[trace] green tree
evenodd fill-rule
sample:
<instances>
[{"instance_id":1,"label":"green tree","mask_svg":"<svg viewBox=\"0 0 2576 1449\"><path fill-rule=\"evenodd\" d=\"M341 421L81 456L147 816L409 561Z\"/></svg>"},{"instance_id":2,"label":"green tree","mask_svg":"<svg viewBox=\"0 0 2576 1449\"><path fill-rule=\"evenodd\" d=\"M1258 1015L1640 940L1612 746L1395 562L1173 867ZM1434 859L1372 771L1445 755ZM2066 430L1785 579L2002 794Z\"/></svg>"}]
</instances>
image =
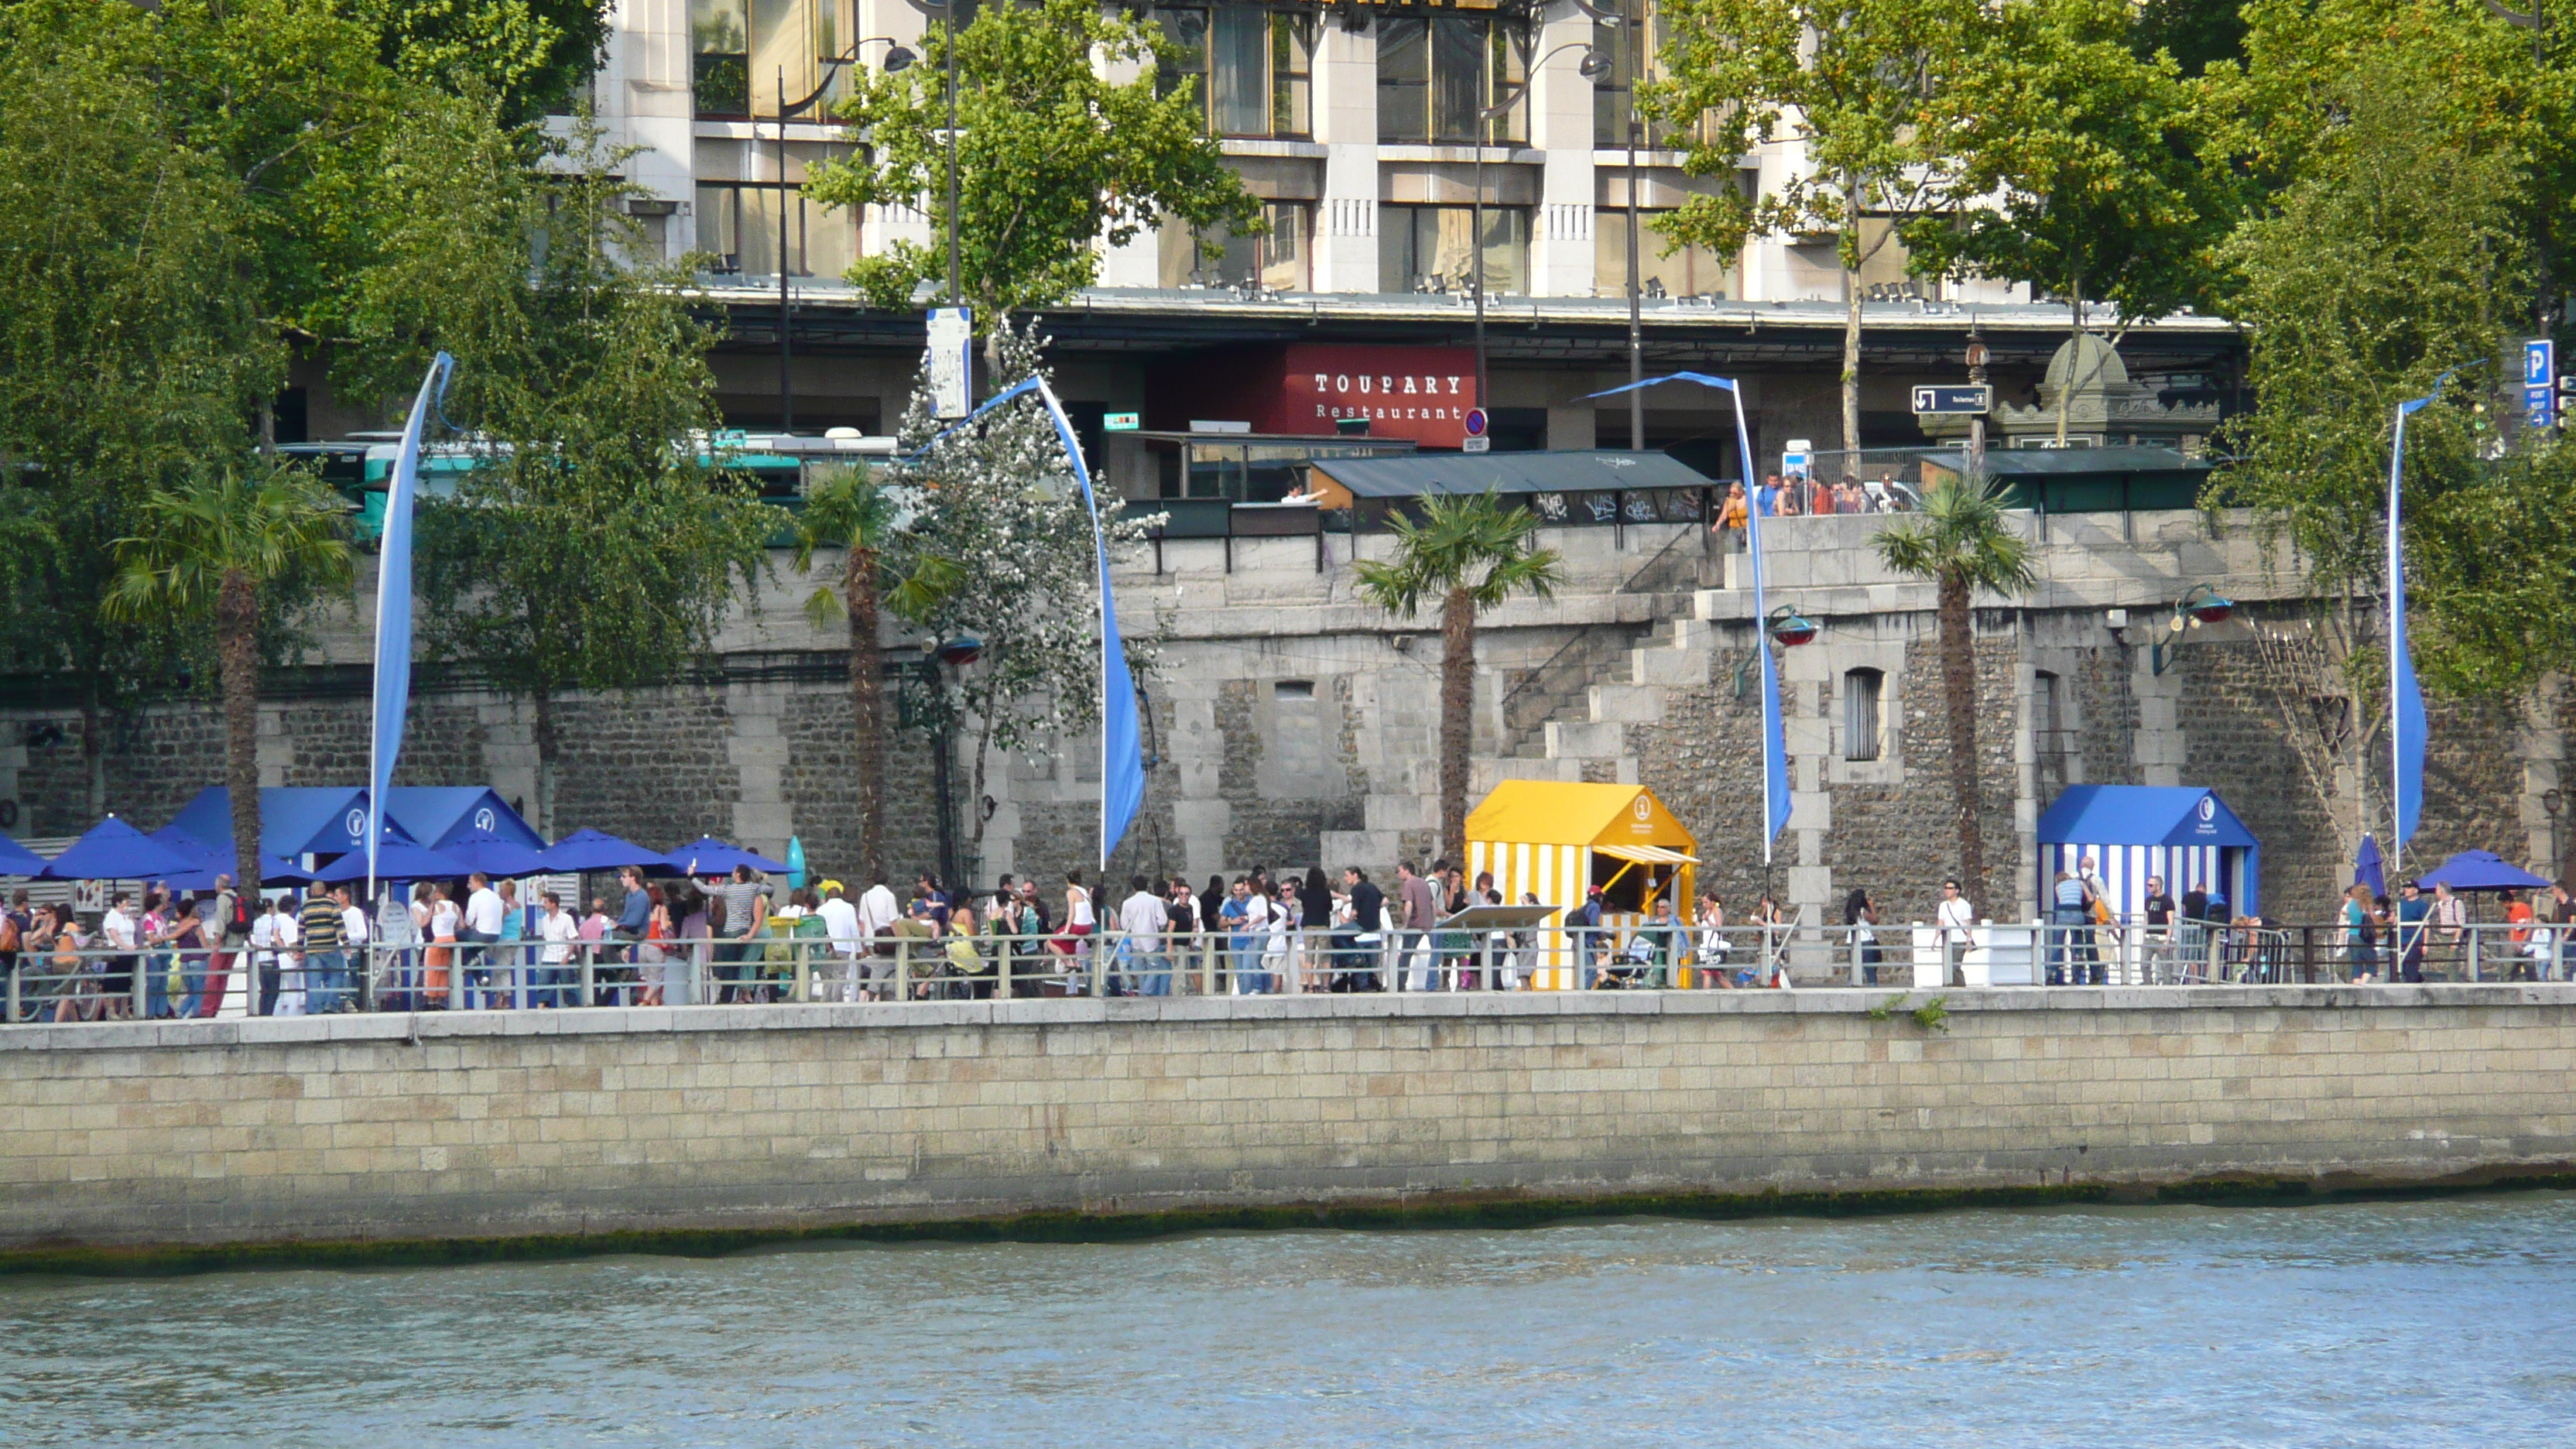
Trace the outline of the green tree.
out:
<instances>
[{"instance_id":1,"label":"green tree","mask_svg":"<svg viewBox=\"0 0 2576 1449\"><path fill-rule=\"evenodd\" d=\"M2246 30L2240 0L2141 0L2130 35L2131 51L2144 61L2162 53L2170 56L2185 77L2199 77L2212 62L2241 61Z\"/></svg>"},{"instance_id":2,"label":"green tree","mask_svg":"<svg viewBox=\"0 0 2576 1449\"><path fill-rule=\"evenodd\" d=\"M1949 133L1958 113L1948 98L1968 63L1981 17L1976 0L1670 0L1666 80L1647 88L1647 103L1658 115L1690 128L1685 170L1722 179L1726 183L1683 204L1664 226L1669 238L1732 257L1752 235L1831 236L1842 269L1846 308L1841 384L1842 442L1846 451L1860 448L1861 271L1914 218L1951 202L1957 150ZM1802 142L1807 165L1756 201L1734 184L1742 158L1766 142L1790 139Z\"/></svg>"},{"instance_id":3,"label":"green tree","mask_svg":"<svg viewBox=\"0 0 2576 1449\"><path fill-rule=\"evenodd\" d=\"M91 818L106 810L105 720L190 667L203 643L165 621L112 622L97 607L117 572L113 546L154 488L176 488L207 462L240 455L250 442L244 420L282 372L282 354L257 307L255 215L224 159L192 141L153 87L142 83L163 56L158 18L138 7L32 0L0 9L0 290L0 479L0 668L68 681L79 703Z\"/></svg>"},{"instance_id":4,"label":"green tree","mask_svg":"<svg viewBox=\"0 0 2576 1449\"><path fill-rule=\"evenodd\" d=\"M1540 520L1526 508L1505 509L1489 494L1422 498L1419 519L1394 515L1392 555L1385 561L1362 561L1355 565L1361 596L1397 618L1412 619L1433 599L1439 603L1443 641L1440 696L1439 792L1441 815L1440 848L1453 859L1463 860L1470 756L1473 744L1473 697L1477 619L1520 592L1546 598L1563 579L1561 554L1534 544Z\"/></svg>"},{"instance_id":5,"label":"green tree","mask_svg":"<svg viewBox=\"0 0 2576 1449\"><path fill-rule=\"evenodd\" d=\"M2029 0L2005 7L1979 32L1972 60L1945 98L1955 114L1945 128L1959 156L1953 191L1966 203L1905 228L1916 266L2022 282L2065 299L2075 333L2088 331L2087 304L2099 300L2115 314L2115 335L2207 297L2210 255L2232 217L2196 151L2197 99L2170 56L2132 53L2130 7L2124 0ZM2061 408L2058 443L2064 445L2066 421Z\"/></svg>"},{"instance_id":6,"label":"green tree","mask_svg":"<svg viewBox=\"0 0 2576 1449\"><path fill-rule=\"evenodd\" d=\"M388 181L396 203L386 234L391 261L369 272L356 313L370 369L351 369L353 385L370 397L405 393L435 347L456 355L456 381L445 407L477 461L451 497L421 500L418 527L425 644L435 656L468 664L497 687L531 702L538 759L537 824L551 831L558 740L556 704L565 692L663 685L706 659L731 608L766 568L766 541L786 520L698 452L716 422L706 356L711 330L693 315L677 271L630 261L647 252L620 204L630 189L616 174L625 157L598 149L596 129L584 126L537 171L525 166L513 139L495 127L434 126Z\"/></svg>"},{"instance_id":7,"label":"green tree","mask_svg":"<svg viewBox=\"0 0 2576 1449\"><path fill-rule=\"evenodd\" d=\"M517 124L567 107L596 72L606 43L609 11L603 0L357 0L351 15L378 33L382 64L401 75L460 95L496 99L505 122Z\"/></svg>"},{"instance_id":8,"label":"green tree","mask_svg":"<svg viewBox=\"0 0 2576 1449\"><path fill-rule=\"evenodd\" d=\"M896 511L892 498L859 467L838 470L811 486L796 525L795 566L800 573L810 571L820 550L838 549L842 556L838 581L816 586L805 607L809 619L819 630L844 621L849 635L848 675L852 696L854 753L858 762L860 877L867 880L888 868L884 848L886 738L884 716L884 657L879 638L884 557Z\"/></svg>"},{"instance_id":9,"label":"green tree","mask_svg":"<svg viewBox=\"0 0 2576 1449\"><path fill-rule=\"evenodd\" d=\"M2002 494L1991 480L1953 475L1931 485L1919 511L1878 534L1874 542L1881 560L1890 570L1935 584L1939 651L1950 736L1951 772L1962 874L1970 890L1983 896L1988 887L1982 828L1976 668L1971 607L1975 589L2010 596L2026 591L2036 578L2027 542L2011 530Z\"/></svg>"},{"instance_id":10,"label":"green tree","mask_svg":"<svg viewBox=\"0 0 2576 1449\"><path fill-rule=\"evenodd\" d=\"M1082 0L1046 0L1034 5L985 5L956 36L961 275L963 288L986 333L1008 313L1051 306L1094 282L1098 269L1097 242L1124 246L1163 215L1199 229L1222 225L1242 234L1258 228L1258 208L1205 132L1202 103L1186 90L1157 96L1157 65L1169 44L1157 26ZM883 308L909 308L916 283L945 280L947 247L945 58L951 35L935 25L924 36L922 62L897 74L860 77L839 113L870 145L850 161L815 166L806 193L828 205L917 204L929 215L935 239L929 247L905 241L854 266L849 278ZM1129 68L1140 72L1123 83L1104 74Z\"/></svg>"},{"instance_id":11,"label":"green tree","mask_svg":"<svg viewBox=\"0 0 2576 1449\"><path fill-rule=\"evenodd\" d=\"M138 509L142 531L115 541L120 571L101 605L108 618L131 622L180 621L211 626L219 667L226 746L225 780L231 800L238 888L247 896L259 891L261 823L257 746L262 619L266 613L294 610L335 594L344 599L352 575L345 506L337 495L295 470L254 465L201 477L179 491L152 491Z\"/></svg>"},{"instance_id":12,"label":"green tree","mask_svg":"<svg viewBox=\"0 0 2576 1449\"><path fill-rule=\"evenodd\" d=\"M2491 366L2512 331L2528 276L2518 213L2525 177L2514 151L2423 128L2437 88L2391 63L2361 69L2335 82L2348 119L2331 149L2312 154L2308 173L2229 240L2223 259L2235 280L2229 310L2249 335L2248 373L2259 407L2228 422L2225 437L2234 461L2215 479L2213 500L2260 509L2269 530L2293 544L2312 584L2331 593L2377 593L2384 566L2384 506L2391 422L2397 402L2426 394L2442 372L2469 369L2443 404L2409 421L2412 487L2438 493L2471 480L2493 433L2484 403L2499 391Z\"/></svg>"},{"instance_id":13,"label":"green tree","mask_svg":"<svg viewBox=\"0 0 2576 1449\"><path fill-rule=\"evenodd\" d=\"M980 641L980 657L939 683L908 679L906 696L915 722L945 738L962 732L975 742L969 800L981 800L993 753L1047 748L1095 725L1100 717L1098 574L1092 520L1064 457L1062 441L1037 398L1026 398L987 414L972 427L943 437L925 389L917 389L898 430L908 458L882 470L888 486L904 490L912 515L888 552L890 568L900 583L887 600L898 616L936 641L970 638ZM1012 327L1005 319L990 336L1000 358L994 381L998 390L1043 371L1043 340L1033 326ZM1130 552L1157 518L1112 514L1102 521L1113 556ZM1150 649L1130 636L1129 666L1141 680L1151 668ZM971 811L971 847L979 857L986 824L982 810Z\"/></svg>"}]
</instances>

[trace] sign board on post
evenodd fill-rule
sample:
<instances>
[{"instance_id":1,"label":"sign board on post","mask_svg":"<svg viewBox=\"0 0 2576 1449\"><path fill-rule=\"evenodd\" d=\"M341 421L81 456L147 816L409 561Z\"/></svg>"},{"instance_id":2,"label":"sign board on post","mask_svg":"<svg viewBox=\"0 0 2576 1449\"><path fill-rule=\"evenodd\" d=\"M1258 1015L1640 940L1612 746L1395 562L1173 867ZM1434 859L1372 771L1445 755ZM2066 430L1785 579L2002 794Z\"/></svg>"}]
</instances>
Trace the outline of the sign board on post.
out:
<instances>
[{"instance_id":1,"label":"sign board on post","mask_svg":"<svg viewBox=\"0 0 2576 1449\"><path fill-rule=\"evenodd\" d=\"M1469 436L1462 441L1461 448L1464 453L1483 453L1491 450L1491 438L1482 436Z\"/></svg>"},{"instance_id":2,"label":"sign board on post","mask_svg":"<svg viewBox=\"0 0 2576 1449\"><path fill-rule=\"evenodd\" d=\"M972 411L971 378L972 327L970 310L962 307L932 308L928 315L927 332L928 375L933 397L933 416L944 421L966 418Z\"/></svg>"},{"instance_id":3,"label":"sign board on post","mask_svg":"<svg viewBox=\"0 0 2576 1449\"><path fill-rule=\"evenodd\" d=\"M1805 474L1811 466L1813 446L1811 440L1801 439L1791 439L1786 442L1782 458L1781 470L1784 475L1793 472Z\"/></svg>"},{"instance_id":4,"label":"sign board on post","mask_svg":"<svg viewBox=\"0 0 2576 1449\"><path fill-rule=\"evenodd\" d=\"M2523 387L2524 419L2526 426L2535 429L2549 428L2556 423L2558 402L2555 372L2554 343L2550 338L2526 339Z\"/></svg>"},{"instance_id":5,"label":"sign board on post","mask_svg":"<svg viewBox=\"0 0 2576 1449\"><path fill-rule=\"evenodd\" d=\"M1911 389L1912 411L1918 415L1983 415L1991 411L1992 386L1979 384L1962 386L1918 386Z\"/></svg>"},{"instance_id":6,"label":"sign board on post","mask_svg":"<svg viewBox=\"0 0 2576 1449\"><path fill-rule=\"evenodd\" d=\"M1105 432L1131 432L1140 430L1140 414L1133 412L1114 412L1104 414L1103 427Z\"/></svg>"}]
</instances>

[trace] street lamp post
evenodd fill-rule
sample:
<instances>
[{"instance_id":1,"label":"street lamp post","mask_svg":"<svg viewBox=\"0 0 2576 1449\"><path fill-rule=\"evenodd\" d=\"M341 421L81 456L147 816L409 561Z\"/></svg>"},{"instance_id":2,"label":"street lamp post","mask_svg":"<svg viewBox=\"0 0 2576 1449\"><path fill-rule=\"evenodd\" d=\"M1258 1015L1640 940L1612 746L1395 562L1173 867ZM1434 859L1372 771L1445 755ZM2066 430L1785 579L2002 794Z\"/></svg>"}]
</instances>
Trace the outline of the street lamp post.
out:
<instances>
[{"instance_id":1,"label":"street lamp post","mask_svg":"<svg viewBox=\"0 0 2576 1449\"><path fill-rule=\"evenodd\" d=\"M1611 59L1588 44L1576 41L1553 49L1531 64L1531 79L1522 83L1502 100L1478 111L1471 247L1475 314L1474 327L1476 406L1490 414L1491 402L1488 387L1488 360L1485 321L1486 298L1484 201L1486 196L1485 155L1492 123L1507 116L1513 107L1530 93L1537 72L1556 56L1576 49L1583 52L1578 72L1587 79L1595 78L1611 69Z\"/></svg>"},{"instance_id":2,"label":"street lamp post","mask_svg":"<svg viewBox=\"0 0 2576 1449\"><path fill-rule=\"evenodd\" d=\"M820 100L841 68L854 63L860 46L879 42L890 46L884 67L889 75L907 69L915 57L909 49L888 37L871 37L853 42L849 52L826 60L815 90L792 104L786 98L783 66L777 71L777 175L780 206L777 261L779 272L779 368L780 432L793 433L791 360L792 356L792 312L788 260L789 235L788 208L791 196L786 147L788 118L806 111Z\"/></svg>"},{"instance_id":3,"label":"street lamp post","mask_svg":"<svg viewBox=\"0 0 2576 1449\"><path fill-rule=\"evenodd\" d=\"M1987 381L1986 366L1989 354L1978 327L1973 320L1964 357L1971 384L1982 386ZM1971 477L1982 480L1985 473L1985 415L1981 411L1971 416L1969 463Z\"/></svg>"}]
</instances>

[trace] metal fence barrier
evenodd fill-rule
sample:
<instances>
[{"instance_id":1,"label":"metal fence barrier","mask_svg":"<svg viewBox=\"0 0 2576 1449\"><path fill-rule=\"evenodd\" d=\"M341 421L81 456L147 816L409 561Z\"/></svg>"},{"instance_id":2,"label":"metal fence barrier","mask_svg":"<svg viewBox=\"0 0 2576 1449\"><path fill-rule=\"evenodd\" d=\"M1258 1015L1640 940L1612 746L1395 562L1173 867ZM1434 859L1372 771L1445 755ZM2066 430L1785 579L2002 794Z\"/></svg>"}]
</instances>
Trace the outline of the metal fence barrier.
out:
<instances>
[{"instance_id":1,"label":"metal fence barrier","mask_svg":"<svg viewBox=\"0 0 2576 1449\"><path fill-rule=\"evenodd\" d=\"M884 936L856 943L790 930L748 938L368 944L350 951L25 950L6 963L6 1023L212 1017L231 993L253 1014L1049 998L1567 990L1694 990L1788 987L1971 988L1990 985L2128 986L2576 980L2576 926L2549 924L2410 925L2367 942L2343 926L2260 926L2125 919L2103 924L1985 923L1960 931L1927 925L1694 927L1675 924L1489 932L1304 930L1260 934Z\"/></svg>"}]
</instances>

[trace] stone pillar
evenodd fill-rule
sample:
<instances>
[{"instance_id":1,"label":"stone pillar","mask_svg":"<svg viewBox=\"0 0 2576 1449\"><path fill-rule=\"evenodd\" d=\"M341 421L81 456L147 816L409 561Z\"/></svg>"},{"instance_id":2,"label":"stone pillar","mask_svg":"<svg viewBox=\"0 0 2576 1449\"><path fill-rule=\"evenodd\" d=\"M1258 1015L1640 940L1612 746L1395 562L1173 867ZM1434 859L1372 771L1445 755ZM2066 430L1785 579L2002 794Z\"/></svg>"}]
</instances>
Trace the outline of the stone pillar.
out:
<instances>
[{"instance_id":1,"label":"stone pillar","mask_svg":"<svg viewBox=\"0 0 2576 1449\"><path fill-rule=\"evenodd\" d=\"M2140 646L2131 649L2131 686L2138 703L2139 723L2133 744L2134 758L2141 770L2141 783L2150 786L2179 787L2187 743L2177 715L2183 680L2178 670L2158 677L2151 670L2151 648ZM2133 620L2141 612L2132 610ZM2133 622L2133 633L2141 627Z\"/></svg>"},{"instance_id":2,"label":"stone pillar","mask_svg":"<svg viewBox=\"0 0 2576 1449\"><path fill-rule=\"evenodd\" d=\"M1528 144L1542 152L1541 195L1532 228L1531 293L1535 296L1587 297L1594 294L1594 176L1592 146L1592 82L1579 74L1580 51L1569 51L1550 60L1532 77L1527 105ZM1567 7L1562 17L1541 27L1533 56L1544 57L1562 46L1588 42L1593 22L1579 10Z\"/></svg>"},{"instance_id":3,"label":"stone pillar","mask_svg":"<svg viewBox=\"0 0 2576 1449\"><path fill-rule=\"evenodd\" d=\"M1315 139L1326 147L1323 190L1315 224L1312 288L1317 292L1378 292L1375 35L1350 33L1337 13L1323 15L1313 67L1313 120Z\"/></svg>"},{"instance_id":4,"label":"stone pillar","mask_svg":"<svg viewBox=\"0 0 2576 1449\"><path fill-rule=\"evenodd\" d=\"M732 728L727 740L728 761L738 772L739 784L731 806L734 844L775 857L780 856L794 832L792 812L785 798L784 777L790 760L785 725L786 686L734 682L726 687L726 710Z\"/></svg>"}]
</instances>

